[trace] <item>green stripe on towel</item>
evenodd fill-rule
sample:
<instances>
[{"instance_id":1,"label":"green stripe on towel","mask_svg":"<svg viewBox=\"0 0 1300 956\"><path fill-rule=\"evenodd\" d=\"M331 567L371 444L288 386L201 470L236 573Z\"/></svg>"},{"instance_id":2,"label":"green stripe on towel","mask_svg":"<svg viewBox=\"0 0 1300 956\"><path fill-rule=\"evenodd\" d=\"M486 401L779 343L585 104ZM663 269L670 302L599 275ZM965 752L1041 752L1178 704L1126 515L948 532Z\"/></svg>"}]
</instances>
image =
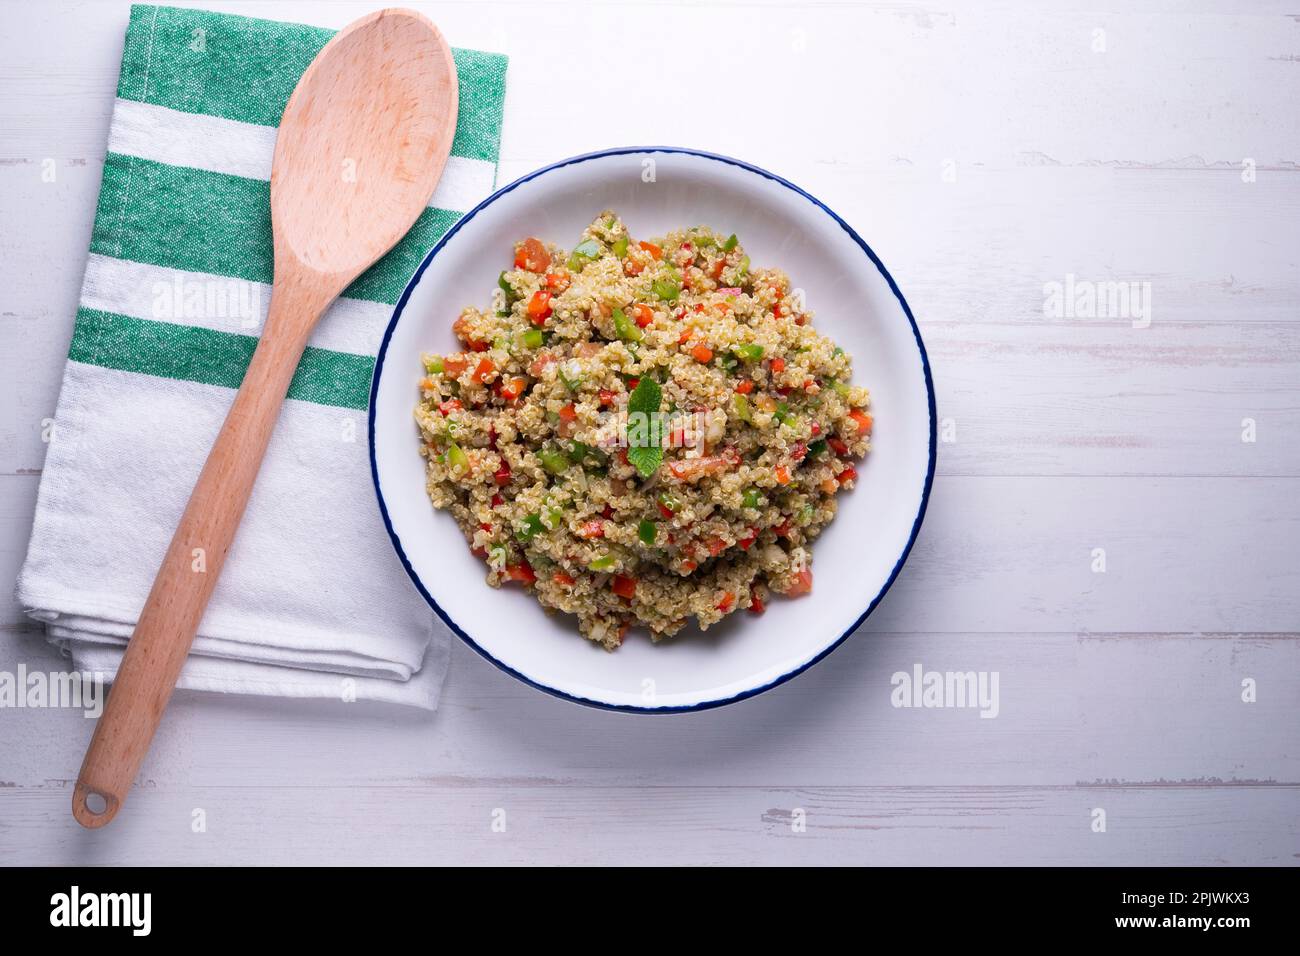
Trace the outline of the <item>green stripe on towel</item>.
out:
<instances>
[{"instance_id":1,"label":"green stripe on towel","mask_svg":"<svg viewBox=\"0 0 1300 956\"><path fill-rule=\"evenodd\" d=\"M110 153L106 157L98 208L91 240L92 253L181 270L268 283L272 282L273 260L268 183L236 176L176 166ZM382 259L361 275L344 293L348 297L394 305L425 252L460 218L458 212L429 208L424 210L409 233Z\"/></svg>"},{"instance_id":2,"label":"green stripe on towel","mask_svg":"<svg viewBox=\"0 0 1300 956\"><path fill-rule=\"evenodd\" d=\"M69 360L124 371L238 389L258 342L257 337L165 322L139 319L81 307L78 311ZM288 398L360 411L368 408L369 388L375 361L372 357L308 347L289 386Z\"/></svg>"},{"instance_id":3,"label":"green stripe on towel","mask_svg":"<svg viewBox=\"0 0 1300 956\"><path fill-rule=\"evenodd\" d=\"M278 126L285 105L303 71L335 31L296 24L257 20L200 10L138 5L132 6L118 92L119 98L272 127ZM458 120L452 155L495 162L498 158L507 58L499 54L453 49L460 89Z\"/></svg>"}]
</instances>

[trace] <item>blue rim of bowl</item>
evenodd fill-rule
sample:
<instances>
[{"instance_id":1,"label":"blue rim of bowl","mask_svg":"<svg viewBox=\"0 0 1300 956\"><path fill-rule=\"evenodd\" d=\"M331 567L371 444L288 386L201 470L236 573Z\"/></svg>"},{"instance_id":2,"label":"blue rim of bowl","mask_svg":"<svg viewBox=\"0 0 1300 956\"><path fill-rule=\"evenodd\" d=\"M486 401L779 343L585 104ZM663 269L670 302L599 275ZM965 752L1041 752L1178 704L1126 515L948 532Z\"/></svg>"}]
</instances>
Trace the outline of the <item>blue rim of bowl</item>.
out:
<instances>
[{"instance_id":1,"label":"blue rim of bowl","mask_svg":"<svg viewBox=\"0 0 1300 956\"><path fill-rule=\"evenodd\" d=\"M789 681L821 661L847 640L864 623L894 583L914 545L926 511L934 477L937 451L936 401L928 355L910 307L889 271L871 248L844 219L817 198L779 175L738 159L704 151L679 147L650 146L612 148L567 158L538 169L495 191L454 223L422 260L397 302L377 354L368 410L369 450L372 478L383 523L404 569L425 601L459 638L494 666L525 684L554 697L602 710L642 714L686 713L713 709L756 696ZM606 157L647 153L684 154L724 163L758 175L795 192L830 216L857 244L881 273L910 323L920 356L927 390L929 422L929 451L927 472L920 503L907 543L882 587L854 623L813 658L765 684L724 698L685 705L650 707L618 704L582 697L533 680L495 657L460 628L433 598L413 568L392 525L380 483L375 448L375 410L378 388L389 342L409 298L430 263L455 234L479 212L522 185L556 169Z\"/></svg>"}]
</instances>

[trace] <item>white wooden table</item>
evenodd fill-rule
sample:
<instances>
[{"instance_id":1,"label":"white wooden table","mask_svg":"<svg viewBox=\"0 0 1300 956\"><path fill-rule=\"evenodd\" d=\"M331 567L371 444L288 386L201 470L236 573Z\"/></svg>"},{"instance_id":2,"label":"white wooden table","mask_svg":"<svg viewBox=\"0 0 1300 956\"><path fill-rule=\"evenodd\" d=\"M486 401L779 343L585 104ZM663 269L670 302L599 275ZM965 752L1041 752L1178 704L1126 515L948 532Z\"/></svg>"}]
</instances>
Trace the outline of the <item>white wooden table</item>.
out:
<instances>
[{"instance_id":1,"label":"white wooden table","mask_svg":"<svg viewBox=\"0 0 1300 956\"><path fill-rule=\"evenodd\" d=\"M933 362L944 436L930 512L908 567L863 631L814 670L762 697L702 715L649 719L591 711L532 692L457 645L441 711L432 715L368 706L178 694L126 811L105 831L83 832L69 817L70 787L93 724L73 710L0 710L0 863L672 863L1297 863L1300 858L1300 17L1288 3L1122 3L1083 13L1078 4L964 2L580 4L535 1L422 4L455 43L511 55L501 181L568 154L629 142L689 145L739 156L790 177L847 217L883 257L914 308ZM25 549L44 450L40 423L53 412L94 211L127 11L125 2L6 2L0 44L0 381L0 579L12 581ZM931 670L999 672L1000 713L891 707L891 675L919 663ZM1045 284L1150 282L1151 320L1044 316ZM0 671L59 668L59 659L7 595L0 611ZM339 27L374 3L211 3L214 9ZM597 64L628 66L627 81L590 77ZM43 160L55 160L56 182L42 183Z\"/></svg>"}]
</instances>

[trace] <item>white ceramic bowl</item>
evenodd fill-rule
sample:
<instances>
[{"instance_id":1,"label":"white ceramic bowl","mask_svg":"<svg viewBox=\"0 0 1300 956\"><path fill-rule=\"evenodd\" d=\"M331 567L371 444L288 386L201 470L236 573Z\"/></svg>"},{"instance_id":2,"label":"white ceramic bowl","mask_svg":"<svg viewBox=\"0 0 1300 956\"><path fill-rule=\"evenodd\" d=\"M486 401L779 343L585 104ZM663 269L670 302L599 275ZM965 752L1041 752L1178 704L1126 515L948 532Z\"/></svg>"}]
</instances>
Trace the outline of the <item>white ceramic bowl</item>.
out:
<instances>
[{"instance_id":1,"label":"white ceramic bowl","mask_svg":"<svg viewBox=\"0 0 1300 956\"><path fill-rule=\"evenodd\" d=\"M924 347L906 302L878 257L848 225L819 201L780 177L733 159L689 150L659 147L614 149L557 162L506 186L462 218L427 255L399 300L378 354L370 401L370 453L381 514L405 568L434 611L465 641L495 665L538 689L581 703L613 709L657 713L710 708L754 695L787 680L827 655L865 619L897 576L921 525L936 460L934 394ZM622 648L610 654L579 636L572 616L546 614L535 599L518 587L488 588L483 561L473 557L450 516L431 508L414 418L421 352L454 350L452 323L464 305L488 303L501 269L510 267L512 243L530 235L571 248L585 226L606 207L618 211L636 237L699 224L739 236L756 266L781 266L815 312L815 325L853 355L854 381L872 390L873 449L861 465L857 488L841 495L838 515L813 546L814 591L796 600L774 596L761 617L741 611L703 634L690 628L657 646L635 628Z\"/></svg>"}]
</instances>

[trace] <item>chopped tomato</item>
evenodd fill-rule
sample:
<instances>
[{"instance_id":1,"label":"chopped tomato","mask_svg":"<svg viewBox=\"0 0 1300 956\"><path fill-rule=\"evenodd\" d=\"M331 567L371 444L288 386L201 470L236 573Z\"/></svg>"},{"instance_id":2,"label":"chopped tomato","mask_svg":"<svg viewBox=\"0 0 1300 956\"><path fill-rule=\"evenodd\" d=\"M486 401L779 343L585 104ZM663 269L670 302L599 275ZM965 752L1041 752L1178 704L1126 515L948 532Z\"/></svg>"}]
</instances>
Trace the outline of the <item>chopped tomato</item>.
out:
<instances>
[{"instance_id":1,"label":"chopped tomato","mask_svg":"<svg viewBox=\"0 0 1300 956\"><path fill-rule=\"evenodd\" d=\"M489 342L481 340L474 340L467 343L473 352L482 352L486 351L491 347Z\"/></svg>"},{"instance_id":2,"label":"chopped tomato","mask_svg":"<svg viewBox=\"0 0 1300 956\"><path fill-rule=\"evenodd\" d=\"M859 435L865 435L871 433L873 422L872 416L858 409L855 409L849 412L849 417L857 424Z\"/></svg>"},{"instance_id":3,"label":"chopped tomato","mask_svg":"<svg viewBox=\"0 0 1300 956\"><path fill-rule=\"evenodd\" d=\"M599 403L604 406L607 405L613 405L616 400L616 394L611 390L603 389L598 392Z\"/></svg>"},{"instance_id":4,"label":"chopped tomato","mask_svg":"<svg viewBox=\"0 0 1300 956\"><path fill-rule=\"evenodd\" d=\"M720 600L716 606L718 610L724 613L728 612L734 604L735 600L735 595L729 591L724 591Z\"/></svg>"},{"instance_id":5,"label":"chopped tomato","mask_svg":"<svg viewBox=\"0 0 1300 956\"><path fill-rule=\"evenodd\" d=\"M471 376L471 380L482 385L488 376L495 370L495 364L489 359L485 358L480 360Z\"/></svg>"},{"instance_id":6,"label":"chopped tomato","mask_svg":"<svg viewBox=\"0 0 1300 956\"><path fill-rule=\"evenodd\" d=\"M777 482L782 485L790 484L791 476L788 468L783 464L777 466L774 470L775 477Z\"/></svg>"},{"instance_id":7,"label":"chopped tomato","mask_svg":"<svg viewBox=\"0 0 1300 956\"><path fill-rule=\"evenodd\" d=\"M779 524L773 527L774 534L778 537L784 537L788 536L790 529L790 519L787 517L782 520Z\"/></svg>"},{"instance_id":8,"label":"chopped tomato","mask_svg":"<svg viewBox=\"0 0 1300 956\"><path fill-rule=\"evenodd\" d=\"M611 588L614 593L620 597L631 600L635 597L637 580L633 577L615 574L612 579Z\"/></svg>"},{"instance_id":9,"label":"chopped tomato","mask_svg":"<svg viewBox=\"0 0 1300 956\"><path fill-rule=\"evenodd\" d=\"M558 415L561 421L566 422L572 422L576 420L577 415L575 406L572 402L564 406L559 410Z\"/></svg>"},{"instance_id":10,"label":"chopped tomato","mask_svg":"<svg viewBox=\"0 0 1300 956\"><path fill-rule=\"evenodd\" d=\"M636 304L634 307L634 315L636 324L640 327L645 329L653 320L654 316L654 312L648 305L642 304Z\"/></svg>"},{"instance_id":11,"label":"chopped tomato","mask_svg":"<svg viewBox=\"0 0 1300 956\"><path fill-rule=\"evenodd\" d=\"M494 474L494 479L497 484L501 486L508 484L511 478L511 471L507 463L503 460L499 469Z\"/></svg>"},{"instance_id":12,"label":"chopped tomato","mask_svg":"<svg viewBox=\"0 0 1300 956\"><path fill-rule=\"evenodd\" d=\"M699 362L703 364L709 363L713 357L713 351L706 346L702 345L696 345L691 351L692 356Z\"/></svg>"},{"instance_id":13,"label":"chopped tomato","mask_svg":"<svg viewBox=\"0 0 1300 956\"><path fill-rule=\"evenodd\" d=\"M563 292L569 285L571 281L571 275L565 270L561 270L555 273L548 273L545 277L545 281L547 289L557 293Z\"/></svg>"},{"instance_id":14,"label":"chopped tomato","mask_svg":"<svg viewBox=\"0 0 1300 956\"><path fill-rule=\"evenodd\" d=\"M635 390L639 383L640 379L636 377L628 379L627 384L628 390Z\"/></svg>"},{"instance_id":15,"label":"chopped tomato","mask_svg":"<svg viewBox=\"0 0 1300 956\"><path fill-rule=\"evenodd\" d=\"M550 305L551 293L544 290L540 290L534 293L527 306L527 313L533 324L540 327L552 313L552 309Z\"/></svg>"},{"instance_id":16,"label":"chopped tomato","mask_svg":"<svg viewBox=\"0 0 1300 956\"><path fill-rule=\"evenodd\" d=\"M556 571L553 575L553 580L557 583L565 587L570 587L577 582L571 575L563 571Z\"/></svg>"},{"instance_id":17,"label":"chopped tomato","mask_svg":"<svg viewBox=\"0 0 1300 956\"><path fill-rule=\"evenodd\" d=\"M762 614L765 610L765 604L757 588L751 589L751 604L749 610L754 614Z\"/></svg>"},{"instance_id":18,"label":"chopped tomato","mask_svg":"<svg viewBox=\"0 0 1300 956\"><path fill-rule=\"evenodd\" d=\"M448 356L443 359L444 372L451 377L458 377L468 366L468 361L464 355L457 355L455 356Z\"/></svg>"},{"instance_id":19,"label":"chopped tomato","mask_svg":"<svg viewBox=\"0 0 1300 956\"><path fill-rule=\"evenodd\" d=\"M785 370L785 363L784 359L777 357L771 360L770 366L772 372L778 374Z\"/></svg>"},{"instance_id":20,"label":"chopped tomato","mask_svg":"<svg viewBox=\"0 0 1300 956\"><path fill-rule=\"evenodd\" d=\"M641 241L637 243L639 247L649 253L656 260L662 259L662 249L656 244L645 241Z\"/></svg>"},{"instance_id":21,"label":"chopped tomato","mask_svg":"<svg viewBox=\"0 0 1300 956\"><path fill-rule=\"evenodd\" d=\"M579 536L588 539L602 538L605 534L604 520L594 519L582 524L578 530Z\"/></svg>"},{"instance_id":22,"label":"chopped tomato","mask_svg":"<svg viewBox=\"0 0 1300 956\"><path fill-rule=\"evenodd\" d=\"M540 377L548 367L558 362L558 357L553 353L549 351L541 351L530 365L528 369L529 373L535 377Z\"/></svg>"},{"instance_id":23,"label":"chopped tomato","mask_svg":"<svg viewBox=\"0 0 1300 956\"><path fill-rule=\"evenodd\" d=\"M715 281L720 279L723 270L726 264L725 259L719 258L714 264L710 270L710 275Z\"/></svg>"},{"instance_id":24,"label":"chopped tomato","mask_svg":"<svg viewBox=\"0 0 1300 956\"><path fill-rule=\"evenodd\" d=\"M526 584L533 584L536 580L536 575L530 564L526 561L520 561L519 563L511 564L507 564L504 575L507 580L520 582Z\"/></svg>"},{"instance_id":25,"label":"chopped tomato","mask_svg":"<svg viewBox=\"0 0 1300 956\"><path fill-rule=\"evenodd\" d=\"M752 392L754 388L754 384L752 380L746 379L739 382L735 390L738 394L748 394Z\"/></svg>"},{"instance_id":26,"label":"chopped tomato","mask_svg":"<svg viewBox=\"0 0 1300 956\"><path fill-rule=\"evenodd\" d=\"M551 261L550 254L538 239L530 237L524 240L516 250L515 261L515 268L537 273L543 273L549 268Z\"/></svg>"},{"instance_id":27,"label":"chopped tomato","mask_svg":"<svg viewBox=\"0 0 1300 956\"><path fill-rule=\"evenodd\" d=\"M444 417L449 416L452 411L462 410L463 406L460 400L455 398L439 403L439 410Z\"/></svg>"},{"instance_id":28,"label":"chopped tomato","mask_svg":"<svg viewBox=\"0 0 1300 956\"><path fill-rule=\"evenodd\" d=\"M839 456L844 457L849 455L849 451L845 442L838 437L832 436L827 439L828 446Z\"/></svg>"},{"instance_id":29,"label":"chopped tomato","mask_svg":"<svg viewBox=\"0 0 1300 956\"><path fill-rule=\"evenodd\" d=\"M500 494L494 494L491 500L491 508L497 508L504 504L504 500Z\"/></svg>"},{"instance_id":30,"label":"chopped tomato","mask_svg":"<svg viewBox=\"0 0 1300 956\"><path fill-rule=\"evenodd\" d=\"M753 544L758 537L758 528L749 528L745 533L745 535L739 539L737 543L742 550L748 550Z\"/></svg>"},{"instance_id":31,"label":"chopped tomato","mask_svg":"<svg viewBox=\"0 0 1300 956\"><path fill-rule=\"evenodd\" d=\"M815 421L810 424L810 433L812 437L818 437L821 433L821 425Z\"/></svg>"},{"instance_id":32,"label":"chopped tomato","mask_svg":"<svg viewBox=\"0 0 1300 956\"><path fill-rule=\"evenodd\" d=\"M684 345L692 337L694 330L692 327L687 327L681 334L678 339L679 345Z\"/></svg>"},{"instance_id":33,"label":"chopped tomato","mask_svg":"<svg viewBox=\"0 0 1300 956\"><path fill-rule=\"evenodd\" d=\"M857 472L854 468L850 467L840 472L838 479L841 484L852 480L856 480L858 476Z\"/></svg>"},{"instance_id":34,"label":"chopped tomato","mask_svg":"<svg viewBox=\"0 0 1300 956\"><path fill-rule=\"evenodd\" d=\"M694 571L698 566L696 562L689 559L681 561L681 567L689 573Z\"/></svg>"},{"instance_id":35,"label":"chopped tomato","mask_svg":"<svg viewBox=\"0 0 1300 956\"><path fill-rule=\"evenodd\" d=\"M656 502L656 505L659 511L665 520L671 520L674 515L673 511L660 502Z\"/></svg>"},{"instance_id":36,"label":"chopped tomato","mask_svg":"<svg viewBox=\"0 0 1300 956\"><path fill-rule=\"evenodd\" d=\"M788 596L793 597L800 596L811 592L813 583L811 570L804 569L796 574L791 584L784 593Z\"/></svg>"},{"instance_id":37,"label":"chopped tomato","mask_svg":"<svg viewBox=\"0 0 1300 956\"><path fill-rule=\"evenodd\" d=\"M807 448L804 442L800 441L795 443L791 449L791 455L794 461L799 462L805 458L807 453Z\"/></svg>"}]
</instances>

